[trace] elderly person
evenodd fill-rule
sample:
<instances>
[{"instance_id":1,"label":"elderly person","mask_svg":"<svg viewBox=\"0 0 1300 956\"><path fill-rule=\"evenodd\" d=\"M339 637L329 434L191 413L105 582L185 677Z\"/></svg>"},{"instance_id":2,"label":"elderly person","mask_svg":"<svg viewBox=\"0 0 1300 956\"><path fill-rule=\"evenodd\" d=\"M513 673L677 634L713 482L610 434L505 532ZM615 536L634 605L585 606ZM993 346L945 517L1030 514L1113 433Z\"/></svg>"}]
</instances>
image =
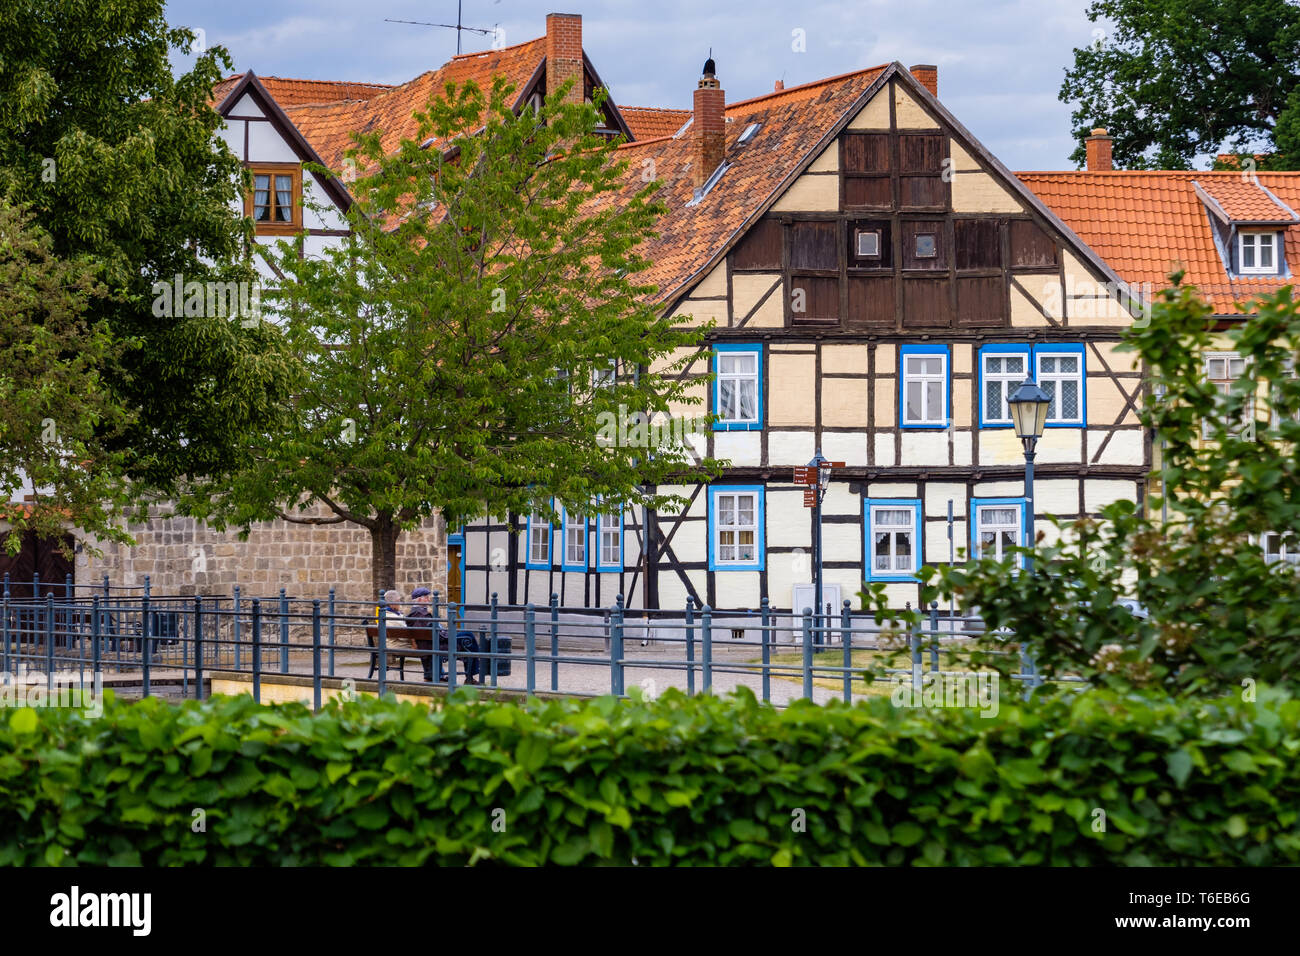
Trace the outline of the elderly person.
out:
<instances>
[{"instance_id":1,"label":"elderly person","mask_svg":"<svg viewBox=\"0 0 1300 956\"><path fill-rule=\"evenodd\" d=\"M426 587L418 587L412 591L413 604L406 618L405 626L413 630L421 629L428 631L428 648L433 649L433 619L429 609L431 591ZM431 654L421 658L425 680L429 682L433 681L433 659L435 655Z\"/></svg>"}]
</instances>

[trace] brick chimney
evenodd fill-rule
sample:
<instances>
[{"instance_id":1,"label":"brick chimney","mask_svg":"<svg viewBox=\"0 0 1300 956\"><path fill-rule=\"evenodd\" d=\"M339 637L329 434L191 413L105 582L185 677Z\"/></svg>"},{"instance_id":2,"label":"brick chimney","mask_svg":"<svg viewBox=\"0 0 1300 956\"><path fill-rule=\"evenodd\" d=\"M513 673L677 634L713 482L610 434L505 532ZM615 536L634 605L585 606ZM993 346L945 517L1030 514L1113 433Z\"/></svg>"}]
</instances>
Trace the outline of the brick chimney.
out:
<instances>
[{"instance_id":1,"label":"brick chimney","mask_svg":"<svg viewBox=\"0 0 1300 956\"><path fill-rule=\"evenodd\" d=\"M779 79L775 81L774 92L779 92L784 90L784 84L783 80Z\"/></svg>"},{"instance_id":2,"label":"brick chimney","mask_svg":"<svg viewBox=\"0 0 1300 956\"><path fill-rule=\"evenodd\" d=\"M585 100L583 65L582 26L582 15L553 13L547 15L545 52L546 56L546 87L548 95L553 94L566 80L573 79L573 86L566 98L566 102L580 104Z\"/></svg>"},{"instance_id":3,"label":"brick chimney","mask_svg":"<svg viewBox=\"0 0 1300 956\"><path fill-rule=\"evenodd\" d=\"M922 65L909 66L909 73L937 99L937 65Z\"/></svg>"},{"instance_id":4,"label":"brick chimney","mask_svg":"<svg viewBox=\"0 0 1300 956\"><path fill-rule=\"evenodd\" d=\"M716 67L711 55L705 64L702 76L694 93L694 117L692 127L692 168L694 184L697 189L702 187L723 160L725 149L725 95L716 76Z\"/></svg>"},{"instance_id":5,"label":"brick chimney","mask_svg":"<svg viewBox=\"0 0 1300 956\"><path fill-rule=\"evenodd\" d=\"M1112 154L1112 145L1113 139L1105 128L1095 128L1085 140L1086 152L1086 167L1088 171L1113 171Z\"/></svg>"}]
</instances>

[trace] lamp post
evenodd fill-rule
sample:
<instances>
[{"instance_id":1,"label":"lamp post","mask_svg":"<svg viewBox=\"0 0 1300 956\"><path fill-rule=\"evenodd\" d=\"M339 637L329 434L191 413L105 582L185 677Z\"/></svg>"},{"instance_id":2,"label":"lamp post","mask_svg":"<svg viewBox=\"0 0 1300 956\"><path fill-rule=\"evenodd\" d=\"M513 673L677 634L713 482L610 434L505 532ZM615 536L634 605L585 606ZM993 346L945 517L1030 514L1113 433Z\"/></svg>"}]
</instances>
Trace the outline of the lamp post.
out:
<instances>
[{"instance_id":1,"label":"lamp post","mask_svg":"<svg viewBox=\"0 0 1300 956\"><path fill-rule=\"evenodd\" d=\"M813 458L807 465L811 478L815 476L814 533L814 558L815 623L821 621L824 614L823 602L822 507L822 503L829 484L833 463L824 457L819 448ZM821 643L819 636L814 636L814 646L820 649ZM820 635L821 631L817 630L815 634Z\"/></svg>"},{"instance_id":2,"label":"lamp post","mask_svg":"<svg viewBox=\"0 0 1300 956\"><path fill-rule=\"evenodd\" d=\"M1028 379L1013 391L1007 400L1016 435L1022 442L1026 465L1024 485L1024 496L1026 500L1026 540L1031 546L1034 540L1034 461L1037 443L1043 433L1051 400L1050 396L1032 380ZM1032 567L1032 556L1028 560Z\"/></svg>"},{"instance_id":3,"label":"lamp post","mask_svg":"<svg viewBox=\"0 0 1300 956\"><path fill-rule=\"evenodd\" d=\"M1031 548L1034 541L1034 524L1035 510L1033 486L1034 473L1033 468L1037 442L1043 433L1051 400L1050 396L1031 379L1026 379L1007 399L1016 435L1022 442L1026 465L1024 487L1024 496L1026 500L1026 541ZM1027 679L1026 700L1038 683L1035 665L1031 654L1026 651L1023 636L1020 643L1021 650L1022 670ZM1033 569L1032 552L1026 555L1026 568Z\"/></svg>"}]
</instances>

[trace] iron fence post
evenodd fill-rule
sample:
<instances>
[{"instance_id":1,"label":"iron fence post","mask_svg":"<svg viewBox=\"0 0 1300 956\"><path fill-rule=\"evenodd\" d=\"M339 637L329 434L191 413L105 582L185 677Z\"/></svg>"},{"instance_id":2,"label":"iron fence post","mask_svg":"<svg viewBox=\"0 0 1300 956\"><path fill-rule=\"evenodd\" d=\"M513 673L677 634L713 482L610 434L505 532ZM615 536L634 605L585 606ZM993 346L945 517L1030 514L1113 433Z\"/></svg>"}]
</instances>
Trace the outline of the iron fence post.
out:
<instances>
[{"instance_id":1,"label":"iron fence post","mask_svg":"<svg viewBox=\"0 0 1300 956\"><path fill-rule=\"evenodd\" d=\"M262 662L261 651L261 619L260 598L252 598L252 649L253 695L255 702L260 703L261 666Z\"/></svg>"},{"instance_id":2,"label":"iron fence post","mask_svg":"<svg viewBox=\"0 0 1300 956\"><path fill-rule=\"evenodd\" d=\"M922 690L923 679L922 660L920 645L921 624L919 618L910 628L909 637L911 656L912 683L914 695L919 695ZM910 611L910 601L907 606Z\"/></svg>"},{"instance_id":3,"label":"iron fence post","mask_svg":"<svg viewBox=\"0 0 1300 956\"><path fill-rule=\"evenodd\" d=\"M526 674L526 691L530 695L534 692L535 684L535 606L529 602L525 610L525 636Z\"/></svg>"},{"instance_id":4,"label":"iron fence post","mask_svg":"<svg viewBox=\"0 0 1300 956\"><path fill-rule=\"evenodd\" d=\"M770 700L770 663L771 649L769 628L770 624L770 612L769 601L768 597L763 597L760 602L761 622L761 664L762 668L761 683L762 700L766 702Z\"/></svg>"},{"instance_id":5,"label":"iron fence post","mask_svg":"<svg viewBox=\"0 0 1300 956\"><path fill-rule=\"evenodd\" d=\"M846 599L842 601L841 620L841 637L844 670L843 679L843 695L846 703L852 703L852 633L851 604L850 600Z\"/></svg>"},{"instance_id":6,"label":"iron fence post","mask_svg":"<svg viewBox=\"0 0 1300 956\"><path fill-rule=\"evenodd\" d=\"M322 703L321 668L321 603L319 599L314 599L312 607L313 675L313 699L314 709L319 711ZM331 590L331 605L333 599L332 588Z\"/></svg>"},{"instance_id":7,"label":"iron fence post","mask_svg":"<svg viewBox=\"0 0 1300 956\"><path fill-rule=\"evenodd\" d=\"M684 623L685 623L685 648L688 696L693 696L695 692L694 636L693 617L693 599L689 595L686 600Z\"/></svg>"},{"instance_id":8,"label":"iron fence post","mask_svg":"<svg viewBox=\"0 0 1300 956\"><path fill-rule=\"evenodd\" d=\"M611 615L611 692L617 696L624 695L623 650L623 594L618 594Z\"/></svg>"},{"instance_id":9,"label":"iron fence post","mask_svg":"<svg viewBox=\"0 0 1300 956\"><path fill-rule=\"evenodd\" d=\"M378 684L377 693L380 698L385 694L387 681L387 627L386 623L387 615L386 606L382 604L382 595L377 625L378 631L377 645L378 657Z\"/></svg>"},{"instance_id":10,"label":"iron fence post","mask_svg":"<svg viewBox=\"0 0 1300 956\"><path fill-rule=\"evenodd\" d=\"M241 607L241 589L239 585L235 585L233 591L233 631L234 653L234 667L236 671L240 670L242 665L241 656L241 623L240 619Z\"/></svg>"},{"instance_id":11,"label":"iron fence post","mask_svg":"<svg viewBox=\"0 0 1300 956\"><path fill-rule=\"evenodd\" d=\"M4 662L4 671L6 675L12 675L15 669L11 660L10 639L10 602L9 575L6 571L3 582L3 620L0 626L3 630L4 648L3 652Z\"/></svg>"},{"instance_id":12,"label":"iron fence post","mask_svg":"<svg viewBox=\"0 0 1300 956\"><path fill-rule=\"evenodd\" d=\"M499 647L498 634L498 592L491 593L490 610L489 638L490 644L489 650L493 656L490 658L491 686L496 687L498 683L499 664L496 655ZM478 679L482 681L481 672Z\"/></svg>"},{"instance_id":13,"label":"iron fence post","mask_svg":"<svg viewBox=\"0 0 1300 956\"><path fill-rule=\"evenodd\" d=\"M288 603L286 589L282 587L279 592L280 637L281 651L281 674L289 674L289 642Z\"/></svg>"},{"instance_id":14,"label":"iron fence post","mask_svg":"<svg viewBox=\"0 0 1300 956\"><path fill-rule=\"evenodd\" d=\"M811 607L805 607L803 611L802 632L802 646L803 696L810 701L813 697L813 626L812 611Z\"/></svg>"},{"instance_id":15,"label":"iron fence post","mask_svg":"<svg viewBox=\"0 0 1300 956\"><path fill-rule=\"evenodd\" d=\"M143 682L142 693L144 697L150 696L151 661L152 652L150 636L151 632L150 621L150 598L148 576L146 576L145 592L142 601L142 610L143 618L141 631L143 643L143 669L142 678Z\"/></svg>"},{"instance_id":16,"label":"iron fence post","mask_svg":"<svg viewBox=\"0 0 1300 956\"><path fill-rule=\"evenodd\" d=\"M939 672L939 632L938 609L939 605L937 601L931 602L929 619L931 633L930 656L931 670L934 674Z\"/></svg>"},{"instance_id":17,"label":"iron fence post","mask_svg":"<svg viewBox=\"0 0 1300 956\"><path fill-rule=\"evenodd\" d=\"M54 595L51 591L46 597L46 672L47 694L52 694L53 690L54 676ZM148 696L147 687L144 696Z\"/></svg>"},{"instance_id":18,"label":"iron fence post","mask_svg":"<svg viewBox=\"0 0 1300 956\"><path fill-rule=\"evenodd\" d=\"M550 649L551 659L551 688L553 692L558 692L558 610L559 594L553 592L550 598L550 616L551 622L550 633L551 645Z\"/></svg>"},{"instance_id":19,"label":"iron fence post","mask_svg":"<svg viewBox=\"0 0 1300 956\"><path fill-rule=\"evenodd\" d=\"M335 599L335 587L330 587L328 594L328 659L329 675L332 679L335 675L335 618L336 612Z\"/></svg>"},{"instance_id":20,"label":"iron fence post","mask_svg":"<svg viewBox=\"0 0 1300 956\"><path fill-rule=\"evenodd\" d=\"M456 674L455 670L458 634L459 625L456 620L456 614L455 605L449 601L447 605L448 630L447 679L448 693L454 691L456 686Z\"/></svg>"},{"instance_id":21,"label":"iron fence post","mask_svg":"<svg viewBox=\"0 0 1300 956\"><path fill-rule=\"evenodd\" d=\"M701 617L702 661L703 691L711 693L712 675L711 615L710 605L705 604L702 609Z\"/></svg>"},{"instance_id":22,"label":"iron fence post","mask_svg":"<svg viewBox=\"0 0 1300 956\"><path fill-rule=\"evenodd\" d=\"M100 620L100 611L99 598L96 594L92 599L92 621L91 625L92 635L92 680L99 677L101 671Z\"/></svg>"},{"instance_id":23,"label":"iron fence post","mask_svg":"<svg viewBox=\"0 0 1300 956\"><path fill-rule=\"evenodd\" d=\"M196 594L194 600L194 619L193 623L194 645L195 679L195 695L197 700L203 700L203 666L202 643L202 597Z\"/></svg>"}]
</instances>

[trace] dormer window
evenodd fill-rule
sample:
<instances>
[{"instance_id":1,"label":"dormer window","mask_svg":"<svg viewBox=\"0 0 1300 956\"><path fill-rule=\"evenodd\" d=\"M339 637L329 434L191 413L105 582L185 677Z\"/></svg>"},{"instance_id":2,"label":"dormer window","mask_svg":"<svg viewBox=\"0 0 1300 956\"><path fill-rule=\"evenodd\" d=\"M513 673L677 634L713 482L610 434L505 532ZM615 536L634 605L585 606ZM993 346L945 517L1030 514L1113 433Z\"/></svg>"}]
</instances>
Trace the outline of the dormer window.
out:
<instances>
[{"instance_id":1,"label":"dormer window","mask_svg":"<svg viewBox=\"0 0 1300 956\"><path fill-rule=\"evenodd\" d=\"M1276 253L1276 245L1277 233L1270 231L1241 231L1238 236L1239 272L1244 275L1251 274L1261 274L1276 275L1278 271L1278 257Z\"/></svg>"},{"instance_id":2,"label":"dormer window","mask_svg":"<svg viewBox=\"0 0 1300 956\"><path fill-rule=\"evenodd\" d=\"M286 235L298 233L301 223L301 168L296 162L252 165L253 190L246 198L245 214L253 220L258 235Z\"/></svg>"}]
</instances>

